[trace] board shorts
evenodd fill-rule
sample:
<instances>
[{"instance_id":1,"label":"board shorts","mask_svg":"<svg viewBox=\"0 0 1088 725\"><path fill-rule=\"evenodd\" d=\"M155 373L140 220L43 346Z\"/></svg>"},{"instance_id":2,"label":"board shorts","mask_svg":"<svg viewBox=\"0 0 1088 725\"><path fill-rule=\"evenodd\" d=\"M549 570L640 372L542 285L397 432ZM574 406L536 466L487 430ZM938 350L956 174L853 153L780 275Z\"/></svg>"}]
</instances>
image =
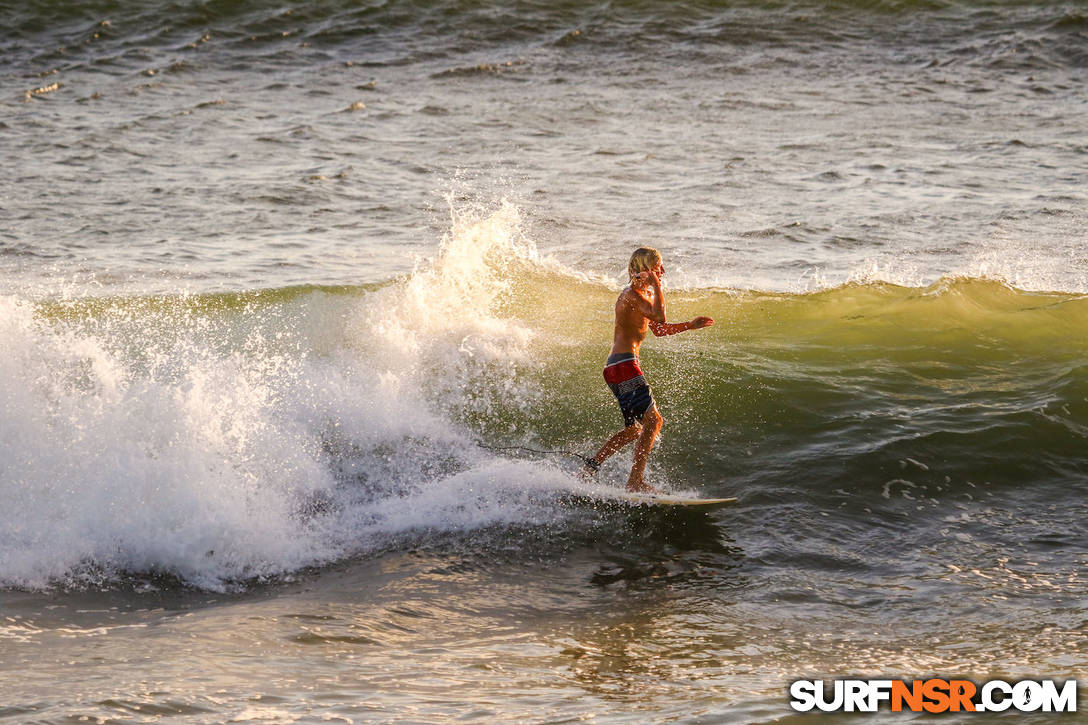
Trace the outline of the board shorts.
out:
<instances>
[{"instance_id":1,"label":"board shorts","mask_svg":"<svg viewBox=\"0 0 1088 725\"><path fill-rule=\"evenodd\" d=\"M654 404L652 393L639 366L638 358L632 353L622 353L609 356L603 371L604 379L616 397L626 426L640 422L643 416Z\"/></svg>"}]
</instances>

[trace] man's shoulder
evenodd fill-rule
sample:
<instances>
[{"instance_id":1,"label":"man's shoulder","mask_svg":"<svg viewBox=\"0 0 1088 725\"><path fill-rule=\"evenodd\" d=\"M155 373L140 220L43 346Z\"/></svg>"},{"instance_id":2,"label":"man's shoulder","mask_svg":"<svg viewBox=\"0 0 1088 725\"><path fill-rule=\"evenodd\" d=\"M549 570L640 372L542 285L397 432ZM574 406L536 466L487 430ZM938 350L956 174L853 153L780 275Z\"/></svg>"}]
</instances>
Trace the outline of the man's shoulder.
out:
<instances>
[{"instance_id":1,"label":"man's shoulder","mask_svg":"<svg viewBox=\"0 0 1088 725\"><path fill-rule=\"evenodd\" d=\"M650 304L647 300L635 290L629 287L620 293L615 306L617 316L622 318L628 321L632 324L640 324L647 318L643 310L645 305Z\"/></svg>"}]
</instances>

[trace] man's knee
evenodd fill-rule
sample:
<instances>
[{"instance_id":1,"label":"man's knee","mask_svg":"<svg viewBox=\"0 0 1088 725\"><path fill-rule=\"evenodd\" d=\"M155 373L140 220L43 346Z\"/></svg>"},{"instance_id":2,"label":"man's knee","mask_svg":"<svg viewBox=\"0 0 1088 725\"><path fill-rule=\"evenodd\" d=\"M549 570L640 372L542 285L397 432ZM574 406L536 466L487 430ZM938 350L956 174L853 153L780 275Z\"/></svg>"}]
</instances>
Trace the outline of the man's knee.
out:
<instances>
[{"instance_id":1,"label":"man's knee","mask_svg":"<svg viewBox=\"0 0 1088 725\"><path fill-rule=\"evenodd\" d=\"M643 424L648 427L658 430L662 425L664 421L655 404L648 410L646 412L643 417Z\"/></svg>"}]
</instances>

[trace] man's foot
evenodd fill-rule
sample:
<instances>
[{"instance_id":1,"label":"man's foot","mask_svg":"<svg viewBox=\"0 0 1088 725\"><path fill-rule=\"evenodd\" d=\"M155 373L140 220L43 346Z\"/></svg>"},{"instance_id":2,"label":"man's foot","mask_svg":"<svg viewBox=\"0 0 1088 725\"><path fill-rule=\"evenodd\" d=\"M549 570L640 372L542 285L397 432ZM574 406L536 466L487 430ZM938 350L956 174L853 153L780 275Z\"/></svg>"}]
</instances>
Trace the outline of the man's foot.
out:
<instances>
[{"instance_id":1,"label":"man's foot","mask_svg":"<svg viewBox=\"0 0 1088 725\"><path fill-rule=\"evenodd\" d=\"M653 494L659 494L663 493L659 490L642 481L635 483L629 482L626 487L626 491L634 493Z\"/></svg>"},{"instance_id":2,"label":"man's foot","mask_svg":"<svg viewBox=\"0 0 1088 725\"><path fill-rule=\"evenodd\" d=\"M587 458L583 467L578 474L580 479L587 481L595 479L601 464L593 458Z\"/></svg>"}]
</instances>

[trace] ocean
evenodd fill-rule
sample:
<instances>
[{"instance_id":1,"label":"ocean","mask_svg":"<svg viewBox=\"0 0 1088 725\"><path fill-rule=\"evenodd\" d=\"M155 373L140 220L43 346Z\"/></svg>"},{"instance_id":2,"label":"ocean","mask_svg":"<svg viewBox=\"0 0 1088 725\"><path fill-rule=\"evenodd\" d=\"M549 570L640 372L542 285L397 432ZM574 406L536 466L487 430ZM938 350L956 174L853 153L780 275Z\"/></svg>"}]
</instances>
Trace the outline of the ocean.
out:
<instances>
[{"instance_id":1,"label":"ocean","mask_svg":"<svg viewBox=\"0 0 1088 725\"><path fill-rule=\"evenodd\" d=\"M973 681L1088 678L1088 141L1088 10L1083 3L1015 0L629 0L606 2L156 0L45 2L0 5L0 707L6 722L699 723L839 722L793 711L788 686L797 679L962 677ZM669 321L711 315L714 327L646 341L640 358L665 422L646 480L674 493L739 500L713 512L588 505L583 499L626 481L631 450L608 460L595 484L574 474L623 420L601 375L629 253L644 243L662 250ZM987 716L961 712L943 722L984 722ZM872 721L916 718L886 710Z\"/></svg>"}]
</instances>

